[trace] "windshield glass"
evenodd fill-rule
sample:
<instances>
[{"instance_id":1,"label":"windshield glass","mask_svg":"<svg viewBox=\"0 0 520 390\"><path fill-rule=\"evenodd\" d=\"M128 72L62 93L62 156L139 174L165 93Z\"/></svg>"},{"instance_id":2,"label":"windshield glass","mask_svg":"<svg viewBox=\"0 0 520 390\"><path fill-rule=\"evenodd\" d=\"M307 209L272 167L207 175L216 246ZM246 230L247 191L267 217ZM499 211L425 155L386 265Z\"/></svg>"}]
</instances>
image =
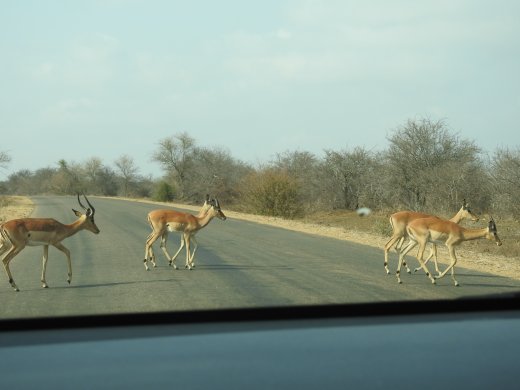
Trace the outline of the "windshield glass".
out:
<instances>
[{"instance_id":1,"label":"windshield glass","mask_svg":"<svg viewBox=\"0 0 520 390\"><path fill-rule=\"evenodd\" d=\"M520 3L425 2L275 1L260 2L96 1L23 1L3 5L0 14L0 85L0 239L2 319L101 314L451 299L516 292L520 287L520 146L518 128L520 48Z\"/></svg>"}]
</instances>

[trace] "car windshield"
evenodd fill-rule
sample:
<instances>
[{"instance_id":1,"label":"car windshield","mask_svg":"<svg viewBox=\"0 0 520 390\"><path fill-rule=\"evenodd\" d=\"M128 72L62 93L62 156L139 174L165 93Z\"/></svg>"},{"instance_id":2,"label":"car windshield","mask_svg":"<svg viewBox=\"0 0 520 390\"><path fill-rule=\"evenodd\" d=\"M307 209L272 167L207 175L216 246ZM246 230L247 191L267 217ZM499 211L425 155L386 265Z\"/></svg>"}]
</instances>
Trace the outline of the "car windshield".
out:
<instances>
[{"instance_id":1,"label":"car windshield","mask_svg":"<svg viewBox=\"0 0 520 390\"><path fill-rule=\"evenodd\" d=\"M105 314L116 314L448 300L516 293L520 290L520 137L518 132L520 48L520 2L433 1L412 2L290 1L245 2L235 1L74 1L12 1L0 8L0 130L0 255L4 268L0 272L1 320Z\"/></svg>"}]
</instances>

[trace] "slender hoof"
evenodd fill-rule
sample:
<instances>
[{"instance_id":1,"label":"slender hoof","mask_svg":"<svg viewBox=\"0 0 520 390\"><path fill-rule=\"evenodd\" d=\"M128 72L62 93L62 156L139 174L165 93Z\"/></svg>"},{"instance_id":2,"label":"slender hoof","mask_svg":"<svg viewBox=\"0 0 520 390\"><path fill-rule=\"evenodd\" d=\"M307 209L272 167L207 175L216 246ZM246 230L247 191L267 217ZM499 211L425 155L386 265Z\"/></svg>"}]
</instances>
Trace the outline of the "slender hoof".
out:
<instances>
[{"instance_id":1,"label":"slender hoof","mask_svg":"<svg viewBox=\"0 0 520 390\"><path fill-rule=\"evenodd\" d=\"M407 273L410 274L411 274L411 270L409 269L407 269Z\"/></svg>"},{"instance_id":2,"label":"slender hoof","mask_svg":"<svg viewBox=\"0 0 520 390\"><path fill-rule=\"evenodd\" d=\"M458 282L456 282L453 284L457 287L459 287L460 286Z\"/></svg>"},{"instance_id":3,"label":"slender hoof","mask_svg":"<svg viewBox=\"0 0 520 390\"><path fill-rule=\"evenodd\" d=\"M15 292L19 292L20 291L16 286L14 289Z\"/></svg>"},{"instance_id":4,"label":"slender hoof","mask_svg":"<svg viewBox=\"0 0 520 390\"><path fill-rule=\"evenodd\" d=\"M42 288L48 288L48 285L45 283L43 283L42 286Z\"/></svg>"}]
</instances>

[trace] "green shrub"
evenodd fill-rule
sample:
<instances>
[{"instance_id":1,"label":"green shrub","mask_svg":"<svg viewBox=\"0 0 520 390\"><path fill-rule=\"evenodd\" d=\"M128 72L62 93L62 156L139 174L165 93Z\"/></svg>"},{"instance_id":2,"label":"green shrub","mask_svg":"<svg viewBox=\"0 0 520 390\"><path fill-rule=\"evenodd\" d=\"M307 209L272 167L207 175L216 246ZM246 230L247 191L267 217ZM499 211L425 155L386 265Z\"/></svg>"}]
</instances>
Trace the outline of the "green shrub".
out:
<instances>
[{"instance_id":1,"label":"green shrub","mask_svg":"<svg viewBox=\"0 0 520 390\"><path fill-rule=\"evenodd\" d=\"M243 198L248 209L255 213L270 216L277 216L287 218L294 218L302 214L303 206L299 194L300 187L297 181L285 172L271 169L268 169L263 171L254 173L248 176L243 180L242 189Z\"/></svg>"},{"instance_id":2,"label":"green shrub","mask_svg":"<svg viewBox=\"0 0 520 390\"><path fill-rule=\"evenodd\" d=\"M168 202L172 201L175 197L175 192L173 186L164 181L161 181L157 186L154 192L153 197L154 200L164 202Z\"/></svg>"}]
</instances>

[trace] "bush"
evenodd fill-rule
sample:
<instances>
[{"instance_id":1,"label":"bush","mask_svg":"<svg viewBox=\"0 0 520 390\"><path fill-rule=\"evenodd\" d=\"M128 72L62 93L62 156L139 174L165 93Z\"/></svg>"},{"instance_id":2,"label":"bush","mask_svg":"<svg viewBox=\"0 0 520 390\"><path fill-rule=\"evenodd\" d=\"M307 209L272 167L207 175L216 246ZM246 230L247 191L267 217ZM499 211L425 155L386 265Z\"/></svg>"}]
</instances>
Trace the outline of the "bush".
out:
<instances>
[{"instance_id":1,"label":"bush","mask_svg":"<svg viewBox=\"0 0 520 390\"><path fill-rule=\"evenodd\" d=\"M153 199L157 201L166 202L172 201L175 197L175 193L174 189L171 185L164 181L161 181L157 186L156 190L154 192Z\"/></svg>"},{"instance_id":2,"label":"bush","mask_svg":"<svg viewBox=\"0 0 520 390\"><path fill-rule=\"evenodd\" d=\"M268 169L263 171L253 173L244 179L242 185L242 195L248 209L255 213L263 215L284 217L285 218L294 218L298 216L302 213L303 207L299 194L300 187L297 181L284 172L272 169Z\"/></svg>"}]
</instances>

